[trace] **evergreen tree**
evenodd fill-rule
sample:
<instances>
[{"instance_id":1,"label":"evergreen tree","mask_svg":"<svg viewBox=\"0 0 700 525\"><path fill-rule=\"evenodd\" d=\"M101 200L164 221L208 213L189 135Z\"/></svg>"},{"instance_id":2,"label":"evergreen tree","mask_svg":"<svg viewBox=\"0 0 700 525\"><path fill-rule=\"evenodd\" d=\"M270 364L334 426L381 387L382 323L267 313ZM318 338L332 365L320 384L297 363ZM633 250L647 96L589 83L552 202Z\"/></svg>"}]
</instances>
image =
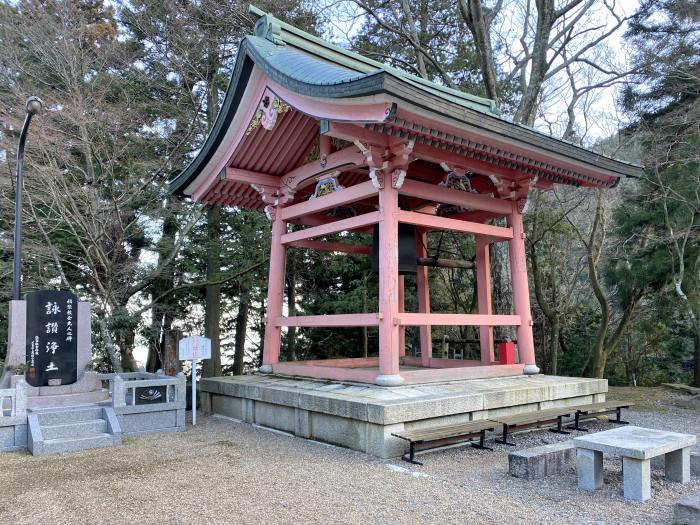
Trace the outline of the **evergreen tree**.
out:
<instances>
[{"instance_id":1,"label":"evergreen tree","mask_svg":"<svg viewBox=\"0 0 700 525\"><path fill-rule=\"evenodd\" d=\"M634 18L627 36L636 51L636 60L640 64L639 85L626 90L624 101L626 107L635 119L635 125L629 130L639 136L644 145L646 172L633 193L618 211L617 218L623 229L633 236L643 239L644 251L633 263L636 271L646 274L663 285L663 291L676 297L676 305L686 324L685 333L694 350L694 384L700 387L700 198L698 191L700 184L700 102L700 4L686 0L645 1ZM658 312L672 324L675 317L674 311Z\"/></svg>"}]
</instances>

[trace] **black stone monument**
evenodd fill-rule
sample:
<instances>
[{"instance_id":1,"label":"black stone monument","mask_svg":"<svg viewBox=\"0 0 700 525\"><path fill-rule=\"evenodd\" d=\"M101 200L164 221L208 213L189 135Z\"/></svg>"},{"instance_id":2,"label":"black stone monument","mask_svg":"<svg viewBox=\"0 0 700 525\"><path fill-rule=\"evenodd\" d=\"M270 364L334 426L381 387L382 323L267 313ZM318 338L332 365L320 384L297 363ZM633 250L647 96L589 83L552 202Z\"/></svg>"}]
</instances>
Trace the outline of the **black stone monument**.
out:
<instances>
[{"instance_id":1,"label":"black stone monument","mask_svg":"<svg viewBox=\"0 0 700 525\"><path fill-rule=\"evenodd\" d=\"M66 385L77 382L77 335L78 301L76 296L70 292L62 291L42 290L26 294L27 313L26 318L26 362L28 366L25 378L29 384L36 387Z\"/></svg>"}]
</instances>

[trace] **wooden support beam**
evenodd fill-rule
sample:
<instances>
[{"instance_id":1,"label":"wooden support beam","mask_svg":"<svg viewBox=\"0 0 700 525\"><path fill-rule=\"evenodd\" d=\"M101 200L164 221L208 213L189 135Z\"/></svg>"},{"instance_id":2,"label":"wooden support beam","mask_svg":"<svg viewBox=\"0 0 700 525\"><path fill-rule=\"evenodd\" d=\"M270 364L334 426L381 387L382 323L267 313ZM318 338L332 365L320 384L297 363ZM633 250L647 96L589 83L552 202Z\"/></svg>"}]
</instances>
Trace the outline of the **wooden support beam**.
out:
<instances>
[{"instance_id":1,"label":"wooden support beam","mask_svg":"<svg viewBox=\"0 0 700 525\"><path fill-rule=\"evenodd\" d=\"M367 255L371 255L371 247L366 245L321 241L307 240L300 240L288 243L288 247L310 249L322 251L326 251L346 253L351 253Z\"/></svg>"},{"instance_id":2,"label":"wooden support beam","mask_svg":"<svg viewBox=\"0 0 700 525\"><path fill-rule=\"evenodd\" d=\"M451 268L468 269L472 270L476 267L474 262L467 260L448 259L431 257L417 257L417 265L442 268Z\"/></svg>"},{"instance_id":3,"label":"wooden support beam","mask_svg":"<svg viewBox=\"0 0 700 525\"><path fill-rule=\"evenodd\" d=\"M438 203L448 204L506 215L511 213L513 209L513 202L499 199L480 194L467 192L438 186L412 180L405 181L400 191L400 194L419 198Z\"/></svg>"},{"instance_id":4,"label":"wooden support beam","mask_svg":"<svg viewBox=\"0 0 700 525\"><path fill-rule=\"evenodd\" d=\"M237 168L227 167L225 171L225 179L231 181L252 185L259 185L279 188L281 180L279 176L270 175Z\"/></svg>"},{"instance_id":5,"label":"wooden support beam","mask_svg":"<svg viewBox=\"0 0 700 525\"><path fill-rule=\"evenodd\" d=\"M414 155L419 158L438 164L441 162L445 162L455 169L470 170L483 175L492 175L512 180L512 179L531 178L532 176L528 174L521 168L511 168L492 163L478 158L478 153L474 156L467 155L468 149L457 146L446 145L448 149L453 147L455 151L450 151L444 148L445 145L441 144L434 147L423 143L418 139L414 148Z\"/></svg>"},{"instance_id":6,"label":"wooden support beam","mask_svg":"<svg viewBox=\"0 0 700 525\"><path fill-rule=\"evenodd\" d=\"M347 231L355 230L370 225L376 224L380 221L380 216L379 212L371 212L369 213L308 228L283 235L280 241L284 244L288 244L292 242Z\"/></svg>"},{"instance_id":7,"label":"wooden support beam","mask_svg":"<svg viewBox=\"0 0 700 525\"><path fill-rule=\"evenodd\" d=\"M325 133L326 135L351 142L358 139L367 145L373 145L388 148L390 141L390 137L386 135L369 130L362 125L348 123L330 122L328 129Z\"/></svg>"},{"instance_id":8,"label":"wooden support beam","mask_svg":"<svg viewBox=\"0 0 700 525\"><path fill-rule=\"evenodd\" d=\"M416 313L399 313L394 316L394 323L400 326L520 326L521 320L520 315L498 315L464 314Z\"/></svg>"},{"instance_id":9,"label":"wooden support beam","mask_svg":"<svg viewBox=\"0 0 700 525\"><path fill-rule=\"evenodd\" d=\"M356 146L351 146L342 150L332 153L325 158L325 164L321 164L321 160L314 161L295 169L281 177L282 184L291 189L298 189L311 182L318 177L331 172L365 165L365 157L361 154Z\"/></svg>"},{"instance_id":10,"label":"wooden support beam","mask_svg":"<svg viewBox=\"0 0 700 525\"><path fill-rule=\"evenodd\" d=\"M397 211L396 216L398 222L437 229L454 231L484 236L499 240L508 240L513 238L512 228L501 227L446 218L437 216L406 211Z\"/></svg>"},{"instance_id":11,"label":"wooden support beam","mask_svg":"<svg viewBox=\"0 0 700 525\"><path fill-rule=\"evenodd\" d=\"M308 215L291 220L288 222L291 224L307 226L317 226L323 224L327 224L336 221L337 219L326 215L316 214ZM373 233L373 225L363 227L354 229L353 232L369 233Z\"/></svg>"},{"instance_id":12,"label":"wooden support beam","mask_svg":"<svg viewBox=\"0 0 700 525\"><path fill-rule=\"evenodd\" d=\"M373 185L371 181L367 181L344 189L340 191L329 194L310 200L285 207L281 211L283 220L288 221L305 215L322 212L339 206L349 204L377 195L378 191Z\"/></svg>"},{"instance_id":13,"label":"wooden support beam","mask_svg":"<svg viewBox=\"0 0 700 525\"><path fill-rule=\"evenodd\" d=\"M281 316L277 317L275 321L275 326L280 327L345 327L378 326L380 319L380 314L376 313L357 313L353 314L345 314L323 315L285 317Z\"/></svg>"}]
</instances>

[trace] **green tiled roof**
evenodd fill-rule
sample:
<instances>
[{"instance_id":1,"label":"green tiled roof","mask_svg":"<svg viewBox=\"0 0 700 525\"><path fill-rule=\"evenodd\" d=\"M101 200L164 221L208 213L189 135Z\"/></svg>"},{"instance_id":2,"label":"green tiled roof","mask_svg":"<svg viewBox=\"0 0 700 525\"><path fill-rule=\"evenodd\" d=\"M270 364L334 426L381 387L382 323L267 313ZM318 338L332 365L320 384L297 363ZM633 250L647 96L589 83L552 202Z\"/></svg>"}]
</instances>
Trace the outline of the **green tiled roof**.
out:
<instances>
[{"instance_id":1,"label":"green tiled roof","mask_svg":"<svg viewBox=\"0 0 700 525\"><path fill-rule=\"evenodd\" d=\"M440 85L407 73L334 45L285 23L251 5L248 10L258 18L253 35L248 36L241 42L235 66L220 112L201 150L189 165L170 184L170 191L180 194L200 174L217 150L236 113L254 66L259 68L274 81L299 94L327 99L360 97L386 92L400 105L404 103L418 107L435 114L437 118L453 119L504 137L514 139L526 146L555 153L608 170L620 176L635 176L641 173L640 167L600 155L522 125L517 125L502 117L494 101Z\"/></svg>"},{"instance_id":2,"label":"green tiled roof","mask_svg":"<svg viewBox=\"0 0 700 525\"><path fill-rule=\"evenodd\" d=\"M440 85L339 47L283 22L251 5L248 10L253 14L260 17L255 27L256 37L246 37L253 46L264 48L270 53L270 58L278 56L287 60L275 60L275 64L279 67L280 71L292 71L303 65L305 69L302 74L316 83L335 84L362 78L384 72L395 78L456 104L485 113L501 115L493 100L472 95L455 89ZM314 76L319 66L319 60L327 63L332 69L319 71L320 77ZM267 43L278 44L276 54ZM356 76L349 76L354 72Z\"/></svg>"}]
</instances>

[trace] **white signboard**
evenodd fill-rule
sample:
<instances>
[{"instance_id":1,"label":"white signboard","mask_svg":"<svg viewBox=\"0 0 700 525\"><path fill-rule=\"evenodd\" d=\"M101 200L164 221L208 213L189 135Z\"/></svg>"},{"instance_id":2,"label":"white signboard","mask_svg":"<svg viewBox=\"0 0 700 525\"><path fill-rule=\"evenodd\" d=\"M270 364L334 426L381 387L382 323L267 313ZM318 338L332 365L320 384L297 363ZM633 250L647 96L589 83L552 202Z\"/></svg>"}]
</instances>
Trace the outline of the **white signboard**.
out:
<instances>
[{"instance_id":1,"label":"white signboard","mask_svg":"<svg viewBox=\"0 0 700 525\"><path fill-rule=\"evenodd\" d=\"M192 424L196 426L197 392L197 384L196 361L200 359L211 359L211 339L201 336L191 336L179 341L179 356L180 360L192 360Z\"/></svg>"},{"instance_id":2,"label":"white signboard","mask_svg":"<svg viewBox=\"0 0 700 525\"><path fill-rule=\"evenodd\" d=\"M191 336L179 341L179 360L186 360L211 359L211 340L208 338L200 336Z\"/></svg>"}]
</instances>

